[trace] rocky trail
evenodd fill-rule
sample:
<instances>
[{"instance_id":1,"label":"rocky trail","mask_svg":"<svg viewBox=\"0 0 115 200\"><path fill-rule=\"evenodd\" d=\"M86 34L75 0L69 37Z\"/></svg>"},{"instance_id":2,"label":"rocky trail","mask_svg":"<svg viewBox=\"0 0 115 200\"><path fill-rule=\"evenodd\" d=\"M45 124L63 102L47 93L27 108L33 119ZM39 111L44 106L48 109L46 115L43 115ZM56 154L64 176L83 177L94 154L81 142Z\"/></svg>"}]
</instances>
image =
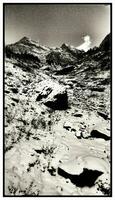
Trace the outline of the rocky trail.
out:
<instances>
[{"instance_id":1,"label":"rocky trail","mask_svg":"<svg viewBox=\"0 0 115 200\"><path fill-rule=\"evenodd\" d=\"M111 115L110 110L111 57L111 48L110 44L111 36L109 33L99 46L86 52L81 51L64 43L60 48L51 48L39 46L37 43L25 37L18 42L14 44L6 46L5 59L5 86L4 90L5 94L5 145L5 194L15 196L17 195L22 196L28 195L33 196L43 196L48 195L57 196L70 195L74 196L95 195L109 196L111 192L110 181L110 167L111 163L110 152L110 143L111 139L110 126Z\"/></svg>"}]
</instances>

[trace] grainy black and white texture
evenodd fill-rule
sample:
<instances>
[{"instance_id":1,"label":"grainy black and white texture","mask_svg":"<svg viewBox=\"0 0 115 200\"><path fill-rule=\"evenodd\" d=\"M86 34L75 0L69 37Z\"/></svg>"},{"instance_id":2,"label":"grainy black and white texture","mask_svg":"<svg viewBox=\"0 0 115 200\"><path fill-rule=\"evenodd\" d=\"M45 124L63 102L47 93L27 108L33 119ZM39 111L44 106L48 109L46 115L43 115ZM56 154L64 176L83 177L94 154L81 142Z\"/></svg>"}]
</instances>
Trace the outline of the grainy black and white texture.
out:
<instances>
[{"instance_id":1,"label":"grainy black and white texture","mask_svg":"<svg viewBox=\"0 0 115 200\"><path fill-rule=\"evenodd\" d=\"M111 196L110 171L110 161L111 163L110 144L111 138L110 127L111 113L110 115L111 55L111 33L107 34L105 30L103 32L104 37L96 47L92 46L92 42L90 39L90 33L84 31L84 27L76 26L76 32L83 32L84 36L84 43L80 45L71 45L64 43L56 47L39 45L41 44L25 36L16 42L5 46L5 75L4 79L5 83L4 87L5 103L4 111L5 115L5 141L4 145L5 149L5 167L4 171L5 183L5 195L18 196L45 196L43 195L60 196L66 195L71 196ZM32 12L34 5L14 5L6 5L5 17L6 21L6 39L7 41L8 30L14 30L13 34L15 35L15 24L13 20L16 15L15 21L19 22L20 12L27 13L24 8L27 6L29 14ZM91 5L80 5L74 4L74 13L68 12L68 16L74 17L75 7L80 21L80 16L84 16L88 13L88 18L91 17ZM92 5L93 10L98 6L97 11L94 15L92 28L102 21L105 12L100 5ZM38 3L35 10L38 17L38 25L40 19L44 27L42 16L49 12L50 9L56 11L56 6L52 5L42 6L43 12L37 13L37 7L40 11L40 6ZM58 26L63 24L65 20L62 7L66 11L67 4L64 5L57 5L57 10L59 10L58 6L61 8L61 15L63 23L59 20L58 12L55 12L58 20ZM52 44L59 42L53 34L49 39ZM101 28L97 27L94 31L98 39ZM98 19L99 9L103 10L100 20L94 21ZM67 41L68 39L69 29L65 29ZM39 29L31 26L32 33ZM74 41L70 33L70 43ZM52 21L49 16L49 28ZM71 9L72 5L68 5L67 9ZM42 39L46 45L48 40ZM70 20L66 26L70 27ZM107 27L111 27L107 20ZM103 5L107 10L109 6ZM10 16L12 24L10 28ZM13 8L15 12L10 13ZM22 19L22 30L24 26ZM34 13L33 22L36 15ZM64 40L62 35L60 40ZM19 12L16 10L19 6ZM84 8L84 14L81 13ZM23 22L26 23L26 17ZM27 20L27 25L29 24L29 20ZM43 28L40 27L41 33ZM74 18L73 24L76 22Z\"/></svg>"}]
</instances>

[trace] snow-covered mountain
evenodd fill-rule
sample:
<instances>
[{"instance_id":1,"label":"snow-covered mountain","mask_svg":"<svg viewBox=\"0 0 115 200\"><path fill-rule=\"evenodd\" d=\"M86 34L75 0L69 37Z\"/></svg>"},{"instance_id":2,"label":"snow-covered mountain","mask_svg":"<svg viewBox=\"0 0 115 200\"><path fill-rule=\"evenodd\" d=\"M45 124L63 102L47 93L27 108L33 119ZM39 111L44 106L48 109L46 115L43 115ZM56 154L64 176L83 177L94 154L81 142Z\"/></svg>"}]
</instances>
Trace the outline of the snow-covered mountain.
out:
<instances>
[{"instance_id":1,"label":"snow-covered mountain","mask_svg":"<svg viewBox=\"0 0 115 200\"><path fill-rule=\"evenodd\" d=\"M33 41L26 37L15 43L5 47L5 84L4 88L5 98L5 160L5 194L15 196L17 195L22 196L28 195L33 196L42 196L46 195L59 196L67 195L72 196L94 195L111 196L110 175L110 143L111 139L110 128L110 122L111 118L110 109L110 94L111 72L111 34L108 34L99 46L85 52L67 44L63 44L59 47L52 48L44 46L40 46L38 42Z\"/></svg>"}]
</instances>

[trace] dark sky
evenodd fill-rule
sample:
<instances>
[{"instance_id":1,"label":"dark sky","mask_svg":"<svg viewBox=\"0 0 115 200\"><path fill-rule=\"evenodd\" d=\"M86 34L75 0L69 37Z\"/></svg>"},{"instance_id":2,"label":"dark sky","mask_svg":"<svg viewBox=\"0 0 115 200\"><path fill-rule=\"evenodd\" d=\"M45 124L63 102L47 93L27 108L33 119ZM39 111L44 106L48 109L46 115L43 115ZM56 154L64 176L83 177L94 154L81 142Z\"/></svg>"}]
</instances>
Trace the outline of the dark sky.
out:
<instances>
[{"instance_id":1,"label":"dark sky","mask_svg":"<svg viewBox=\"0 0 115 200\"><path fill-rule=\"evenodd\" d=\"M110 31L110 5L99 5L93 4L94 5L79 4L81 5L75 4L46 4L42 5L38 4L11 4L9 5L5 5L5 38L6 44L13 43L25 36L29 37L34 40L39 40L41 45L54 46L61 46L62 43L67 43L76 46L78 46L83 43L83 38L85 35L89 35L91 39L91 46L99 45L104 38Z\"/></svg>"}]
</instances>

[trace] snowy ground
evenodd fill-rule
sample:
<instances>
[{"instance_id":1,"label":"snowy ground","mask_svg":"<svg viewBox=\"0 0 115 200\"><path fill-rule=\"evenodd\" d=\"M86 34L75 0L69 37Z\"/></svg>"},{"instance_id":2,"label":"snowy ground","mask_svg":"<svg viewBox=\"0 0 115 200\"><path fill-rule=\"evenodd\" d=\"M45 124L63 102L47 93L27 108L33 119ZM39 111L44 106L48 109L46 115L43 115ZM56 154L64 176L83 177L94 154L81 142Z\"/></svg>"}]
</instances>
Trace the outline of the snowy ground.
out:
<instances>
[{"instance_id":1,"label":"snowy ground","mask_svg":"<svg viewBox=\"0 0 115 200\"><path fill-rule=\"evenodd\" d=\"M5 66L5 147L6 151L5 156L5 194L8 195L60 195L103 195L107 196L110 195L110 88L109 84L104 86L104 90L100 85L100 91L97 90L96 85L99 89L100 82L110 77L109 71L99 72L97 70L95 75L90 76L82 71L82 66L79 71L80 75L77 75L78 71L64 76L58 76L45 73L44 69L42 68L33 73L25 71L17 65L15 60L7 58ZM45 105L45 101L55 101L54 95L62 92L64 87L67 92L68 98L68 108L63 110L54 110ZM40 101L35 101L39 94L43 97Z\"/></svg>"}]
</instances>

